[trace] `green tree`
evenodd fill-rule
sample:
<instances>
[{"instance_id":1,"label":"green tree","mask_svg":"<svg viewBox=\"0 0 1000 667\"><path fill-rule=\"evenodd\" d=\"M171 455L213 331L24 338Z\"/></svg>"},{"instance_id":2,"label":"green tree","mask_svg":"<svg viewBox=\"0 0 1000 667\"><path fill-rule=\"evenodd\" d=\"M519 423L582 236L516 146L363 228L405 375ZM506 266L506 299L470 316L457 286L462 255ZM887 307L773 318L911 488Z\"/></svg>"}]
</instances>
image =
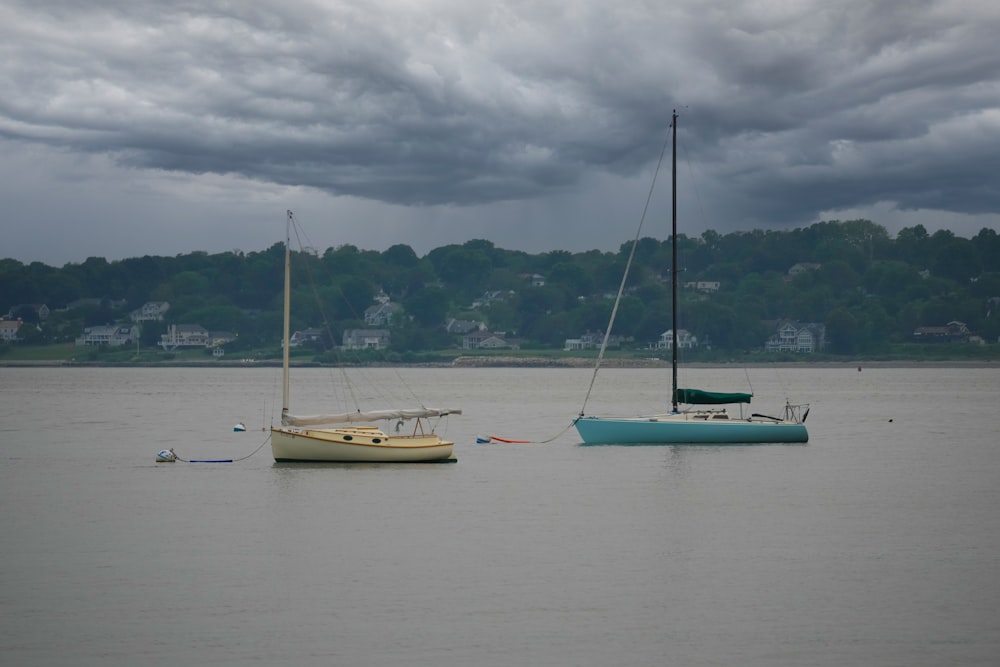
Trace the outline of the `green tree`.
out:
<instances>
[{"instance_id":1,"label":"green tree","mask_svg":"<svg viewBox=\"0 0 1000 667\"><path fill-rule=\"evenodd\" d=\"M382 253L382 258L383 262L401 269L409 269L414 267L419 263L419 259L414 251L409 245L401 244L397 244L390 247Z\"/></svg>"},{"instance_id":2,"label":"green tree","mask_svg":"<svg viewBox=\"0 0 1000 667\"><path fill-rule=\"evenodd\" d=\"M980 256L971 242L965 239L951 238L936 247L931 262L931 270L936 275L962 283L967 283L981 274L983 267Z\"/></svg>"},{"instance_id":3,"label":"green tree","mask_svg":"<svg viewBox=\"0 0 1000 667\"><path fill-rule=\"evenodd\" d=\"M150 321L141 323L140 330L140 346L150 348L158 346L161 340L161 336L166 333L167 329L165 323L157 321Z\"/></svg>"},{"instance_id":4,"label":"green tree","mask_svg":"<svg viewBox=\"0 0 1000 667\"><path fill-rule=\"evenodd\" d=\"M571 294L575 296L585 296L593 293L593 280L583 266L573 262L559 262L552 267L547 278L547 284L564 288Z\"/></svg>"},{"instance_id":5,"label":"green tree","mask_svg":"<svg viewBox=\"0 0 1000 667\"><path fill-rule=\"evenodd\" d=\"M423 327L430 328L439 327L443 325L450 306L447 291L437 287L426 287L419 290L403 302L407 315L412 317L414 321Z\"/></svg>"},{"instance_id":6,"label":"green tree","mask_svg":"<svg viewBox=\"0 0 1000 667\"><path fill-rule=\"evenodd\" d=\"M830 313L825 323L827 343L831 352L839 354L851 354L856 352L859 346L859 342L857 337L858 323L856 317L846 308L840 307Z\"/></svg>"},{"instance_id":7,"label":"green tree","mask_svg":"<svg viewBox=\"0 0 1000 667\"><path fill-rule=\"evenodd\" d=\"M30 346L43 344L49 342L49 338L41 327L36 324L25 322L18 330L17 335L20 345Z\"/></svg>"},{"instance_id":8,"label":"green tree","mask_svg":"<svg viewBox=\"0 0 1000 667\"><path fill-rule=\"evenodd\" d=\"M348 276L337 286L340 298L333 301L333 316L340 320L349 319L362 320L366 309L373 304L375 289L369 281L359 276Z\"/></svg>"}]
</instances>

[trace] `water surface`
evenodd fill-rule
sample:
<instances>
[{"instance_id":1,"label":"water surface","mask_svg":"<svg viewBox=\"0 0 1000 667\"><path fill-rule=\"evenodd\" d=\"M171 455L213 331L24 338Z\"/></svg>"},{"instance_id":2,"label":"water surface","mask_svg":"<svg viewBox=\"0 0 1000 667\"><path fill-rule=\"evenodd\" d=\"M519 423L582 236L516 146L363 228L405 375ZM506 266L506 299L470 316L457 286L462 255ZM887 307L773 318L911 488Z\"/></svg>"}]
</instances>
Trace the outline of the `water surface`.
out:
<instances>
[{"instance_id":1,"label":"water surface","mask_svg":"<svg viewBox=\"0 0 1000 667\"><path fill-rule=\"evenodd\" d=\"M809 444L727 447L583 447L568 426L581 407L591 371L572 369L378 369L365 372L372 383L419 395L426 405L462 407L438 429L456 441L457 465L275 465L261 427L270 422L280 387L274 369L0 369L0 535L0 656L10 665L667 665L994 665L1000 652L1000 461L994 424L1000 369L855 368L751 369L756 411L780 410L785 397L812 402ZM662 410L669 392L662 370L603 370L586 410L619 414ZM292 401L305 413L324 407L337 372L310 368L296 373ZM685 384L720 390L747 390L743 369L696 369L685 372ZM155 464L154 453L168 446L186 458L244 458L233 464ZM531 445L476 445L477 434L551 442ZM362 398L380 399L361 381L352 390ZM231 431L242 420L248 432Z\"/></svg>"}]
</instances>

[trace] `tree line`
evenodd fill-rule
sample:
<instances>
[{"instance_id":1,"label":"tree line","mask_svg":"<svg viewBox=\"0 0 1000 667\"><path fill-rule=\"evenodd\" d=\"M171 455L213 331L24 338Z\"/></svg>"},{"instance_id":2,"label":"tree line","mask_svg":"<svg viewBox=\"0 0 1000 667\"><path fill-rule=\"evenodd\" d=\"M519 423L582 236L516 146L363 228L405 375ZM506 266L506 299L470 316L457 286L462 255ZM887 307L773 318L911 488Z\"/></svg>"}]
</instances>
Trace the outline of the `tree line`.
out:
<instances>
[{"instance_id":1,"label":"tree line","mask_svg":"<svg viewBox=\"0 0 1000 667\"><path fill-rule=\"evenodd\" d=\"M794 230L720 233L710 230L698 236L677 235L681 283L708 281L720 283L714 294L684 288L679 296L679 324L719 350L741 352L760 348L770 333L771 322L784 319L825 324L830 354L876 353L911 340L914 328L959 321L991 344L1000 336L1000 267L1000 236L986 227L970 239L942 229L930 235L922 225L903 229L893 239L883 227L868 220L822 221ZM452 348L457 340L443 329L448 319L482 320L489 329L519 339L522 347L561 348L566 339L604 330L632 248L630 241L614 252L591 251L575 253L559 250L534 254L498 248L490 241L478 239L439 247L420 257L405 243L380 252L344 245L317 252L298 249L293 260L293 328L319 327L329 331L324 346L333 346L346 328L364 328L362 316L380 292L402 307L391 327L393 348L401 352ZM239 334L237 349L276 345L280 336L284 248L280 243L260 252L187 253L173 257L148 256L112 261L97 257L59 267L0 259L0 315L22 304L46 304L53 313L27 336L26 343L70 342L87 327L127 320L128 312L150 301L170 302L166 323L143 327L143 345L155 345L167 323L191 323ZM639 239L613 331L631 346L644 347L657 340L670 323L670 240ZM473 308L472 303L489 291L510 295ZM72 303L88 298L100 301L68 310ZM24 308L13 314L29 322L33 312ZM809 267L791 277L788 270L797 263ZM544 284L531 284L532 277L542 276Z\"/></svg>"}]
</instances>

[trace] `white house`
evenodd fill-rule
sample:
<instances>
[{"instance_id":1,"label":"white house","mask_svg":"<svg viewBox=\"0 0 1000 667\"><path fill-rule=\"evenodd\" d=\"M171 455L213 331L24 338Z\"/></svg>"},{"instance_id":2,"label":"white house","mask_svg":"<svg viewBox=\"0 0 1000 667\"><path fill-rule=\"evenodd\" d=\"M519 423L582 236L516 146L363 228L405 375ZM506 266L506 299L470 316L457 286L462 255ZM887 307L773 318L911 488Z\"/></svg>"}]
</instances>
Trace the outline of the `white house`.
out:
<instances>
[{"instance_id":1,"label":"white house","mask_svg":"<svg viewBox=\"0 0 1000 667\"><path fill-rule=\"evenodd\" d=\"M721 284L719 281L691 281L684 284L685 288L706 293L714 293L719 291Z\"/></svg>"},{"instance_id":2,"label":"white house","mask_svg":"<svg viewBox=\"0 0 1000 667\"><path fill-rule=\"evenodd\" d=\"M825 325L817 323L801 323L787 320L779 323L777 329L765 344L765 351L782 351L802 353L811 353L821 350L825 343Z\"/></svg>"},{"instance_id":3,"label":"white house","mask_svg":"<svg viewBox=\"0 0 1000 667\"><path fill-rule=\"evenodd\" d=\"M698 338L685 329L678 329L677 333L678 343L678 349L691 349L698 346ZM669 350L673 349L673 330L667 330L661 334L660 339L656 344L655 349L665 349Z\"/></svg>"},{"instance_id":4,"label":"white house","mask_svg":"<svg viewBox=\"0 0 1000 667\"><path fill-rule=\"evenodd\" d=\"M138 339L138 327L132 326L105 325L85 328L83 334L75 339L76 346L120 346L133 342Z\"/></svg>"},{"instance_id":5,"label":"white house","mask_svg":"<svg viewBox=\"0 0 1000 667\"><path fill-rule=\"evenodd\" d=\"M472 309L477 309L481 307L488 306L495 302L503 302L514 296L515 292L512 290L493 290L485 292L480 298L474 300L471 305Z\"/></svg>"},{"instance_id":6,"label":"white house","mask_svg":"<svg viewBox=\"0 0 1000 667\"><path fill-rule=\"evenodd\" d=\"M225 331L213 331L208 333L206 347L219 348L226 343L236 340L237 335L231 332Z\"/></svg>"},{"instance_id":7,"label":"white house","mask_svg":"<svg viewBox=\"0 0 1000 667\"><path fill-rule=\"evenodd\" d=\"M308 328L308 329L296 331L290 336L289 345L292 347L300 346L306 343L320 340L322 336L322 330L318 328Z\"/></svg>"},{"instance_id":8,"label":"white house","mask_svg":"<svg viewBox=\"0 0 1000 667\"><path fill-rule=\"evenodd\" d=\"M17 333L22 324L21 320L0 320L0 341L9 342L17 341Z\"/></svg>"},{"instance_id":9,"label":"white house","mask_svg":"<svg viewBox=\"0 0 1000 667\"><path fill-rule=\"evenodd\" d=\"M148 302L139 308L130 312L130 320L134 322L157 321L162 321L170 306L169 302Z\"/></svg>"},{"instance_id":10,"label":"white house","mask_svg":"<svg viewBox=\"0 0 1000 667\"><path fill-rule=\"evenodd\" d=\"M585 332L580 338L572 339L566 339L564 345L564 351L574 351L599 348L603 342L604 333L599 332ZM617 348L621 346L621 337L612 334L608 339L608 348Z\"/></svg>"},{"instance_id":11,"label":"white house","mask_svg":"<svg viewBox=\"0 0 1000 667\"><path fill-rule=\"evenodd\" d=\"M540 274L534 273L522 273L519 277L527 281L531 286L536 287L540 287L545 285L546 280L544 276Z\"/></svg>"},{"instance_id":12,"label":"white house","mask_svg":"<svg viewBox=\"0 0 1000 667\"><path fill-rule=\"evenodd\" d=\"M794 278L797 275L810 271L815 271L821 268L821 263L805 262L801 262L795 264L788 269L787 274L788 279Z\"/></svg>"},{"instance_id":13,"label":"white house","mask_svg":"<svg viewBox=\"0 0 1000 667\"><path fill-rule=\"evenodd\" d=\"M209 347L211 339L208 331L201 326L196 324L171 324L168 328L167 333L161 335L161 340L159 344L164 350L173 351L181 347Z\"/></svg>"},{"instance_id":14,"label":"white house","mask_svg":"<svg viewBox=\"0 0 1000 667\"><path fill-rule=\"evenodd\" d=\"M509 341L498 334L483 330L477 330L469 333L463 337L462 349L518 349L520 345Z\"/></svg>"},{"instance_id":15,"label":"white house","mask_svg":"<svg viewBox=\"0 0 1000 667\"><path fill-rule=\"evenodd\" d=\"M493 336L489 331L483 330L474 330L466 334L463 338L462 345L463 349L478 349L483 341Z\"/></svg>"},{"instance_id":16,"label":"white house","mask_svg":"<svg viewBox=\"0 0 1000 667\"><path fill-rule=\"evenodd\" d=\"M479 349L501 349L514 348L515 346L511 345L508 341L496 335L492 335L480 341L479 345Z\"/></svg>"}]
</instances>

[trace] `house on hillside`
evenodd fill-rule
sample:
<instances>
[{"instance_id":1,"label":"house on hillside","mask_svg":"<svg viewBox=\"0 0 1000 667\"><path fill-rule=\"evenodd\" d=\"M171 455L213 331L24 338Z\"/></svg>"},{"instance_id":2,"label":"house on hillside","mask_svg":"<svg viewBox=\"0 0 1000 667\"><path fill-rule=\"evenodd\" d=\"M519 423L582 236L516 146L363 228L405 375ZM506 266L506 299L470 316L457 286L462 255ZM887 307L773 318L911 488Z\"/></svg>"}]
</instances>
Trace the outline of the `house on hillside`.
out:
<instances>
[{"instance_id":1,"label":"house on hillside","mask_svg":"<svg viewBox=\"0 0 1000 667\"><path fill-rule=\"evenodd\" d=\"M104 346L113 347L125 345L138 340L139 334L139 328L134 326L105 325L85 328L83 334L75 339L76 346Z\"/></svg>"},{"instance_id":2,"label":"house on hillside","mask_svg":"<svg viewBox=\"0 0 1000 667\"><path fill-rule=\"evenodd\" d=\"M227 331L212 331L208 333L206 347L216 348L217 349L232 341L236 340L238 336L235 333Z\"/></svg>"},{"instance_id":3,"label":"house on hillside","mask_svg":"<svg viewBox=\"0 0 1000 667\"><path fill-rule=\"evenodd\" d=\"M715 293L719 291L721 284L719 281L690 281L683 284L686 289L693 290L704 293Z\"/></svg>"},{"instance_id":4,"label":"house on hillside","mask_svg":"<svg viewBox=\"0 0 1000 667\"><path fill-rule=\"evenodd\" d=\"M475 309L490 305L495 302L505 302L516 294L513 290L492 290L486 292L480 297L476 299L472 302L471 307Z\"/></svg>"},{"instance_id":5,"label":"house on hillside","mask_svg":"<svg viewBox=\"0 0 1000 667\"><path fill-rule=\"evenodd\" d=\"M803 273L820 269L822 265L819 263L805 262L801 262L795 264L788 269L785 279L786 281L790 281L796 276Z\"/></svg>"},{"instance_id":6,"label":"house on hillside","mask_svg":"<svg viewBox=\"0 0 1000 667\"><path fill-rule=\"evenodd\" d=\"M478 349L518 349L520 345L497 335L493 335L480 341Z\"/></svg>"},{"instance_id":7,"label":"house on hillside","mask_svg":"<svg viewBox=\"0 0 1000 667\"><path fill-rule=\"evenodd\" d=\"M484 330L477 330L469 333L463 337L462 347L469 350L478 349L519 349L519 344L506 339L501 335Z\"/></svg>"},{"instance_id":8,"label":"house on hillside","mask_svg":"<svg viewBox=\"0 0 1000 667\"><path fill-rule=\"evenodd\" d=\"M692 349L698 346L698 338L685 329L678 329L677 334L677 341L678 349ZM667 330L660 335L660 340L655 344L655 349L661 349L672 350L674 342L673 330Z\"/></svg>"},{"instance_id":9,"label":"house on hillside","mask_svg":"<svg viewBox=\"0 0 1000 667\"><path fill-rule=\"evenodd\" d=\"M913 338L916 342L929 343L968 342L971 336L971 333L966 324L959 321L952 321L944 326L928 326L916 328L913 333Z\"/></svg>"},{"instance_id":10,"label":"house on hillside","mask_svg":"<svg viewBox=\"0 0 1000 667\"><path fill-rule=\"evenodd\" d=\"M455 334L466 334L473 331L482 331L486 330L486 326L484 322L476 320L459 320L452 318L446 322L445 328L448 333Z\"/></svg>"},{"instance_id":11,"label":"house on hillside","mask_svg":"<svg viewBox=\"0 0 1000 667\"><path fill-rule=\"evenodd\" d=\"M350 329L343 332L343 348L350 350L358 350L369 349L380 350L385 349L389 346L390 340L390 331L383 329Z\"/></svg>"},{"instance_id":12,"label":"house on hillside","mask_svg":"<svg viewBox=\"0 0 1000 667\"><path fill-rule=\"evenodd\" d=\"M599 349L602 343L604 336L603 332L593 332L587 331L578 338L572 339L566 339L564 343L564 351L573 351L593 349ZM608 337L608 348L620 348L621 344L621 337L616 335L612 335Z\"/></svg>"},{"instance_id":13,"label":"house on hillside","mask_svg":"<svg viewBox=\"0 0 1000 667\"><path fill-rule=\"evenodd\" d=\"M19 320L0 320L0 341L5 342L15 342L17 339L17 334L23 323Z\"/></svg>"},{"instance_id":14,"label":"house on hillside","mask_svg":"<svg viewBox=\"0 0 1000 667\"><path fill-rule=\"evenodd\" d=\"M529 274L521 274L522 278L529 282L530 285L534 287L541 287L545 285L546 281L545 276L535 273L531 273Z\"/></svg>"},{"instance_id":15,"label":"house on hillside","mask_svg":"<svg viewBox=\"0 0 1000 667\"><path fill-rule=\"evenodd\" d=\"M777 352L815 353L825 348L825 325L818 323L804 323L788 320L783 320L777 323L775 331L768 339L765 344L765 351Z\"/></svg>"},{"instance_id":16,"label":"house on hillside","mask_svg":"<svg viewBox=\"0 0 1000 667\"><path fill-rule=\"evenodd\" d=\"M163 321L164 316L170 307L169 302L161 301L155 302L148 302L139 308L132 311L129 316L130 320L134 322Z\"/></svg>"},{"instance_id":17,"label":"house on hillside","mask_svg":"<svg viewBox=\"0 0 1000 667\"><path fill-rule=\"evenodd\" d=\"M161 335L161 339L159 345L166 351L174 351L182 347L208 347L210 344L209 332L203 327L197 324L170 324L167 333Z\"/></svg>"},{"instance_id":18,"label":"house on hillside","mask_svg":"<svg viewBox=\"0 0 1000 667\"><path fill-rule=\"evenodd\" d=\"M304 344L321 340L323 331L318 328L308 328L303 330L298 330L292 333L289 342L290 347L296 347Z\"/></svg>"},{"instance_id":19,"label":"house on hillside","mask_svg":"<svg viewBox=\"0 0 1000 667\"><path fill-rule=\"evenodd\" d=\"M50 310L46 304L18 304L10 308L6 316L8 320L13 320L22 319L29 314L34 315L39 322L44 321L50 316ZM32 318L27 317L28 321Z\"/></svg>"},{"instance_id":20,"label":"house on hillside","mask_svg":"<svg viewBox=\"0 0 1000 667\"><path fill-rule=\"evenodd\" d=\"M387 302L378 303L366 309L363 316L366 325L378 327L390 326L394 317L402 309L400 305L385 301Z\"/></svg>"}]
</instances>

